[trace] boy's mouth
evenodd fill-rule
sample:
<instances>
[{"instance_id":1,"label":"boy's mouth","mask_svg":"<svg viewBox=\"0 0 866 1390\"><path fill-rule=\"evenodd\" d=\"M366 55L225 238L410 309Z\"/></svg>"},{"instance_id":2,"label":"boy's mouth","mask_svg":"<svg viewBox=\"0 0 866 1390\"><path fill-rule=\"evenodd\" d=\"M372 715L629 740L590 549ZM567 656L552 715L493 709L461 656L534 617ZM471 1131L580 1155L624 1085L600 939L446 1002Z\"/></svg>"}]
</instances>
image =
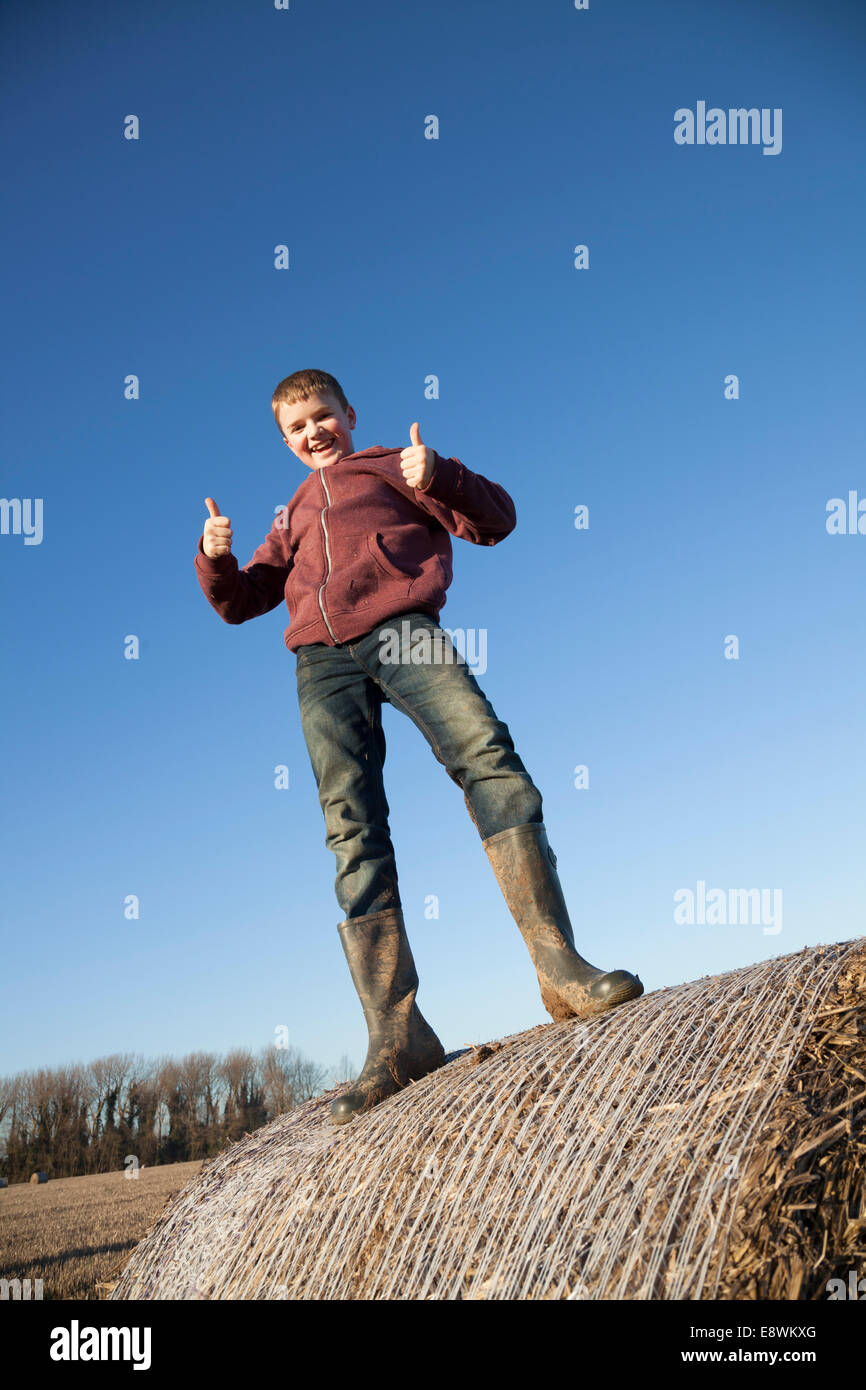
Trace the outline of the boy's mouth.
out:
<instances>
[{"instance_id":1,"label":"boy's mouth","mask_svg":"<svg viewBox=\"0 0 866 1390\"><path fill-rule=\"evenodd\" d=\"M311 452L315 454L327 454L333 451L336 446L335 440L323 446L319 446L315 445L311 447Z\"/></svg>"}]
</instances>

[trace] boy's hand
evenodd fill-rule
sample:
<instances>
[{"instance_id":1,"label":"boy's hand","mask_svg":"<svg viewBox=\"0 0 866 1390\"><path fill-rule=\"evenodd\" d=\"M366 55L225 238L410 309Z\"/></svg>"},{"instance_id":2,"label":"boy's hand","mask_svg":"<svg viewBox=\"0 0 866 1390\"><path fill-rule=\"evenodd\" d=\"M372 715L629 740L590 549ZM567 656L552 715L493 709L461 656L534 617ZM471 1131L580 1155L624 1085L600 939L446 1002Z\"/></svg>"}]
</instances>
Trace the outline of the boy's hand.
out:
<instances>
[{"instance_id":1,"label":"boy's hand","mask_svg":"<svg viewBox=\"0 0 866 1390\"><path fill-rule=\"evenodd\" d=\"M231 553L232 530L229 518L220 515L215 501L209 497L205 501L210 515L205 523L202 543L204 552L209 558L214 558Z\"/></svg>"},{"instance_id":2,"label":"boy's hand","mask_svg":"<svg viewBox=\"0 0 866 1390\"><path fill-rule=\"evenodd\" d=\"M424 489L432 477L435 464L434 450L423 445L420 436L419 424L415 421L410 428L411 447L401 451L401 466L405 482L411 487Z\"/></svg>"}]
</instances>

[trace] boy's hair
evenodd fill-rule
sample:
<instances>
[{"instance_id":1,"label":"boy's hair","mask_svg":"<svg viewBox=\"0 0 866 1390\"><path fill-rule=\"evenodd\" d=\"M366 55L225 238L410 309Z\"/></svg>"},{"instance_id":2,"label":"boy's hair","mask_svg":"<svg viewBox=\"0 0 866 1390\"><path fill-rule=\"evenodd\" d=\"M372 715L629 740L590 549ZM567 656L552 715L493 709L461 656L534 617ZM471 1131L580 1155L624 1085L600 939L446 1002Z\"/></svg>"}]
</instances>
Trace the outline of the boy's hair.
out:
<instances>
[{"instance_id":1,"label":"boy's hair","mask_svg":"<svg viewBox=\"0 0 866 1390\"><path fill-rule=\"evenodd\" d=\"M283 404L292 404L309 398L312 393L320 394L328 393L334 396L345 413L348 409L348 401L338 381L329 373L315 369L305 369L293 373L278 384L272 396L272 409L276 423L282 438L285 438L277 417L277 408Z\"/></svg>"}]
</instances>

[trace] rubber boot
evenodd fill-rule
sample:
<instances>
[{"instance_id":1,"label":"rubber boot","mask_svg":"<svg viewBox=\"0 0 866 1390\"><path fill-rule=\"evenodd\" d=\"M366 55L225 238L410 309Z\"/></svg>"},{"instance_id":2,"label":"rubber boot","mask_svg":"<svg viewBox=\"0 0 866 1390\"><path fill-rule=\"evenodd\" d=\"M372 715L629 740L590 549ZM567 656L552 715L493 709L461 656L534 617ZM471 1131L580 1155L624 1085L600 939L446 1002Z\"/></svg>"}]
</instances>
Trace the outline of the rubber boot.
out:
<instances>
[{"instance_id":1,"label":"rubber boot","mask_svg":"<svg viewBox=\"0 0 866 1390\"><path fill-rule=\"evenodd\" d=\"M365 1064L350 1092L334 1099L329 1110L334 1124L344 1124L409 1084L441 1066L446 1054L437 1036L414 1003L419 980L406 933L401 909L397 907L343 921L338 928L352 977L363 1007L369 1034L369 1046Z\"/></svg>"},{"instance_id":2,"label":"rubber boot","mask_svg":"<svg viewBox=\"0 0 866 1390\"><path fill-rule=\"evenodd\" d=\"M543 1005L556 1022L571 1018L586 1019L641 995L644 988L639 978L622 969L607 973L589 964L575 949L574 936L556 867L556 857L549 845L544 825L538 822L507 829L482 842L509 908L526 943L537 972Z\"/></svg>"}]
</instances>

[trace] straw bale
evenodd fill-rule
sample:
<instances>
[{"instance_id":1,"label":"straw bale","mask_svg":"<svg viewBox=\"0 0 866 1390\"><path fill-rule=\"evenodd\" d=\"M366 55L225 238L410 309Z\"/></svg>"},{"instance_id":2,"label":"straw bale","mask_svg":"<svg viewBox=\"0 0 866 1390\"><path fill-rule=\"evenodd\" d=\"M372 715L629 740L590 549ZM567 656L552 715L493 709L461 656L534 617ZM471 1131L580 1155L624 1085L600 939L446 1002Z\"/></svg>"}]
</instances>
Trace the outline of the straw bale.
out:
<instances>
[{"instance_id":1,"label":"straw bale","mask_svg":"<svg viewBox=\"0 0 866 1390\"><path fill-rule=\"evenodd\" d=\"M802 951L651 993L586 1023L550 1023L453 1055L445 1066L341 1129L329 1123L328 1106L344 1085L284 1115L218 1154L172 1201L134 1252L110 1296L117 1299L826 1299L826 1280L862 1263L866 1247L866 1010L866 938Z\"/></svg>"}]
</instances>

